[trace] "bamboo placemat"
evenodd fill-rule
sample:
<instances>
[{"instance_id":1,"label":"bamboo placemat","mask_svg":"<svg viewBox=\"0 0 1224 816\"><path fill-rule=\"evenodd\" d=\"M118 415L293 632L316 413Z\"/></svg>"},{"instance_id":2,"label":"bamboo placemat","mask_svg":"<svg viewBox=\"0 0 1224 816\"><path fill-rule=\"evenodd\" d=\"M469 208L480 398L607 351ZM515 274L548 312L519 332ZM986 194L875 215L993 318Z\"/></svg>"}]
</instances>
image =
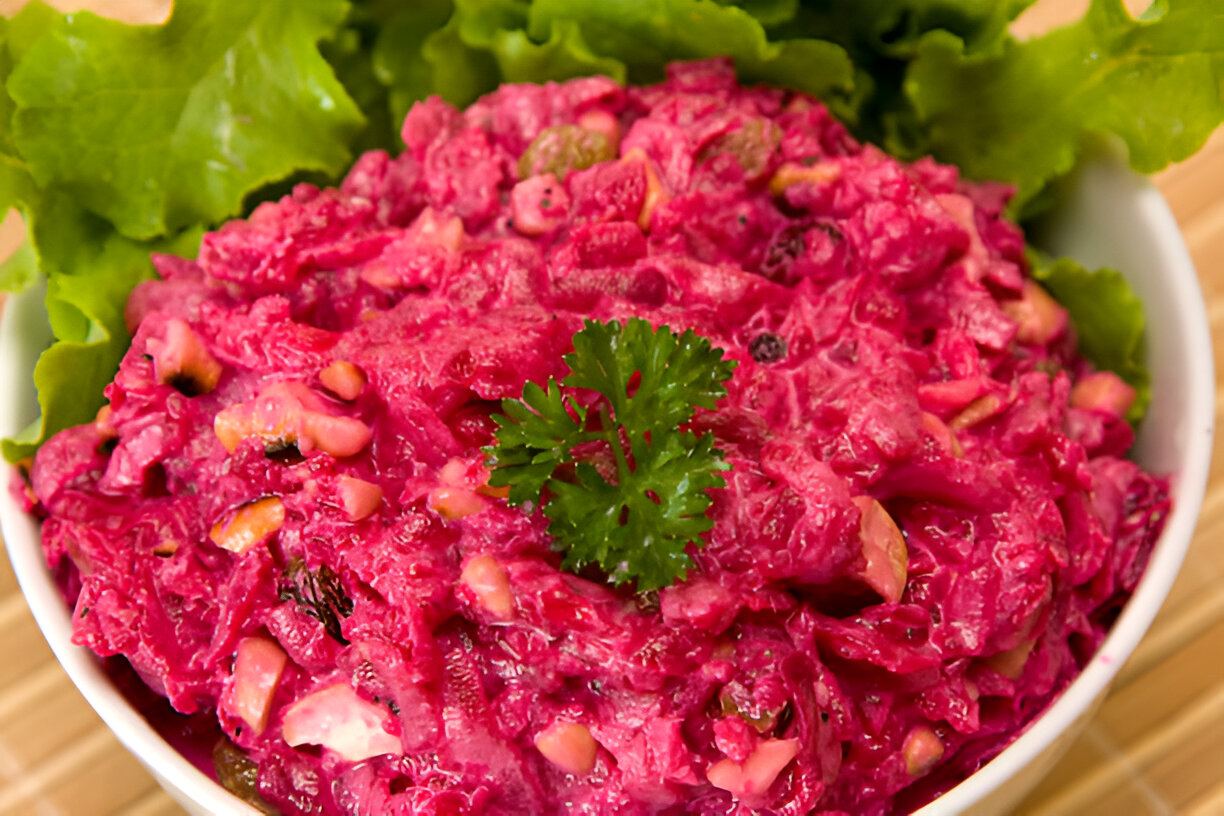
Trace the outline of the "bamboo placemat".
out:
<instances>
[{"instance_id":1,"label":"bamboo placemat","mask_svg":"<svg viewBox=\"0 0 1224 816\"><path fill-rule=\"evenodd\" d=\"M1018 812L1027 816L1165 816L1224 816L1224 542L1224 480L1220 469L1224 440L1221 434L1214 446L1212 475L1198 528L1182 573L1149 634L1123 670L1104 705L1060 763L1023 804ZM183 812L118 743L75 690L45 644L19 592L7 558L0 558L0 816L181 816ZM1216 359L1224 361L1224 134L1221 130L1196 157L1155 177L1178 219L1196 265L1207 302ZM121 7L152 21L166 6L165 0L96 1L58 4ZM12 225L0 229L0 256L14 241ZM1047 2L1027 21L1036 28L1045 25ZM1063 16L1081 0L1069 0L1050 13ZM0 0L0 13L10 12L19 2Z\"/></svg>"}]
</instances>

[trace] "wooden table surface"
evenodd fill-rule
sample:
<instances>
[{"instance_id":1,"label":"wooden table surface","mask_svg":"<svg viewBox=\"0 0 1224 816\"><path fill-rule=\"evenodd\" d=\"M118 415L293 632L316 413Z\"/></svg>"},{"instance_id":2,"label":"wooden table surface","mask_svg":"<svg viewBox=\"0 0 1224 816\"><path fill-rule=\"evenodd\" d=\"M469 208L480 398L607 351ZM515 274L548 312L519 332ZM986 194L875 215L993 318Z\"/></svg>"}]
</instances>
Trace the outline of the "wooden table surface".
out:
<instances>
[{"instance_id":1,"label":"wooden table surface","mask_svg":"<svg viewBox=\"0 0 1224 816\"><path fill-rule=\"evenodd\" d=\"M1200 522L1183 571L1153 627L1119 677L1107 701L1076 744L1020 808L1019 813L1046 816L1153 816L1169 814L1224 815L1224 480L1219 467L1224 446L1224 434L1214 444L1212 474ZM183 813L114 739L64 675L43 640L19 592L6 557L0 559L0 816L178 816ZM1183 230L1202 283L1212 329L1216 360L1224 360L1224 134L1221 130L1196 157L1155 177ZM166 0L97 0L91 3L56 2L57 7L104 5L152 21L165 12ZM1058 0L1060 7L1047 2L1026 21L1031 27L1042 28L1050 15L1066 15L1083 0ZM11 224L0 232L0 253L14 238ZM0 14L12 11L20 2L0 0Z\"/></svg>"}]
</instances>

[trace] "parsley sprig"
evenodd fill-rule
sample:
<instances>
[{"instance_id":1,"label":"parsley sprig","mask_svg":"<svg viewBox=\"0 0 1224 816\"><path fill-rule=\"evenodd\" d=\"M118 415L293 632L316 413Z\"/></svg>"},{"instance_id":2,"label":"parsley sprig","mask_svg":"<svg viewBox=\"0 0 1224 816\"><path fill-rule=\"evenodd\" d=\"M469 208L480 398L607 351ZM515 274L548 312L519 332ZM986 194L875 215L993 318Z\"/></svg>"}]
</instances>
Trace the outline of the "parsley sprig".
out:
<instances>
[{"instance_id":1,"label":"parsley sprig","mask_svg":"<svg viewBox=\"0 0 1224 816\"><path fill-rule=\"evenodd\" d=\"M639 591L662 588L685 576L692 564L687 545L701 546L700 535L713 525L705 513L711 502L707 490L726 485L720 471L729 470L709 433L699 436L685 426L698 408L713 409L726 392L723 382L730 378L736 362L723 359L723 351L690 329L678 335L665 326L655 330L644 319L632 318L625 323L589 321L573 337L574 351L563 358L571 372L559 383L550 377L545 387L528 381L521 400L504 399L495 444L487 449L492 469L490 485L510 487L509 502L518 505L541 501L556 548L564 553L563 567L573 570L597 563L617 585L635 579Z\"/></svg>"}]
</instances>

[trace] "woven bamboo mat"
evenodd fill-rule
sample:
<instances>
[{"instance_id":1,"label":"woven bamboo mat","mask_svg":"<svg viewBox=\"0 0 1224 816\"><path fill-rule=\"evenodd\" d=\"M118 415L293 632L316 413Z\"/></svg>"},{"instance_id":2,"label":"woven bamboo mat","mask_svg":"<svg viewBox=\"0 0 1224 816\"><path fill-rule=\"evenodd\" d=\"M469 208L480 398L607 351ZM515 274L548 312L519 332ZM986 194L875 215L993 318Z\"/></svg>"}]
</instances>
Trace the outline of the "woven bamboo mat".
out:
<instances>
[{"instance_id":1,"label":"woven bamboo mat","mask_svg":"<svg viewBox=\"0 0 1224 816\"><path fill-rule=\"evenodd\" d=\"M1164 816L1224 816L1224 480L1220 466L1224 453L1224 437L1216 437L1211 480L1198 529L1180 578L1146 639L1122 671L1107 701L1071 750L1019 809L1026 816ZM0 559L0 816L180 816L183 812L115 740L69 682L45 644L19 592L6 557ZM1221 130L1195 158L1155 178L1178 219L1199 272L1208 307L1217 360L1224 360L1224 134ZM94 0L93 7L107 6L153 22L165 11L166 0ZM1045 26L1050 15L1066 15L1083 4L1081 0L1059 0L1042 4L1026 21L1033 29ZM15 241L12 224L0 229L0 254ZM0 14L12 11L19 2L0 0Z\"/></svg>"}]
</instances>

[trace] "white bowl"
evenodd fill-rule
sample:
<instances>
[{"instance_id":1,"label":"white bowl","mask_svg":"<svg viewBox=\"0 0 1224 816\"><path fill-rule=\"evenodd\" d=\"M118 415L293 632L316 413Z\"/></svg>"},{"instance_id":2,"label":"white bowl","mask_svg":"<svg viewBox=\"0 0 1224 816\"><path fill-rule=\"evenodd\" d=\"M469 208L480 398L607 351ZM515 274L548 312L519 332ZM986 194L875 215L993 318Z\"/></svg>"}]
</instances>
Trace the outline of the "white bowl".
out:
<instances>
[{"instance_id":1,"label":"white bowl","mask_svg":"<svg viewBox=\"0 0 1224 816\"><path fill-rule=\"evenodd\" d=\"M1176 223L1158 190L1113 160L1089 164L1048 222L1041 245L1049 250L1074 257L1089 266L1113 266L1123 271L1146 306L1154 398L1137 442L1134 457L1151 471L1171 476L1174 507L1142 581L1098 653L1058 700L1001 754L967 780L920 811L921 816L961 813L1002 813L1011 808L1051 766L1103 698L1113 677L1140 641L1170 589L1191 538L1207 480L1213 431L1214 379L1210 334L1197 278ZM20 583L39 626L73 682L116 735L186 809L201 816L228 814L256 816L256 810L237 800L172 749L111 685L91 653L70 643L70 617L43 561L37 523L20 511L6 490L0 490L0 524ZM0 328L0 433L8 437L36 415L31 375L33 363L49 336L38 292L28 292L10 301Z\"/></svg>"}]
</instances>

